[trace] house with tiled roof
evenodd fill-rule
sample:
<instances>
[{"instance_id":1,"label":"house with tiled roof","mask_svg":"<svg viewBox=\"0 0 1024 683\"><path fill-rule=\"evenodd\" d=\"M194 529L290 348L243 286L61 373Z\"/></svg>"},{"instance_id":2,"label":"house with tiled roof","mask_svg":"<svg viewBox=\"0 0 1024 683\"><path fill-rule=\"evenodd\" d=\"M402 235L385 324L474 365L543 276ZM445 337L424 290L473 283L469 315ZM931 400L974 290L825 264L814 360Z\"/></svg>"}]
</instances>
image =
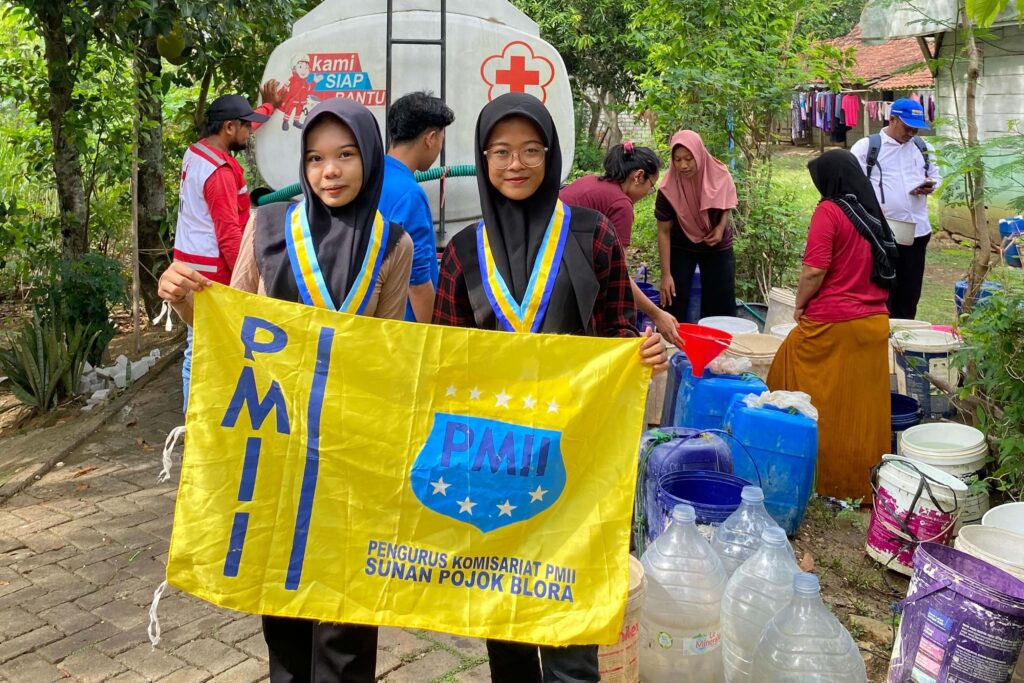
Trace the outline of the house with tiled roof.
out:
<instances>
[{"instance_id":1,"label":"house with tiled roof","mask_svg":"<svg viewBox=\"0 0 1024 683\"><path fill-rule=\"evenodd\" d=\"M842 93L858 95L862 104L862 111L855 126L846 131L845 142L847 148L861 138L877 132L886 125L879 104L893 101L902 97L915 96L925 101L933 96L934 78L926 62L926 51L932 48L930 41L902 38L869 44L862 40L860 26L844 36L824 42L844 52L852 50L853 56L849 76L842 85ZM843 144L826 134L823 141L820 129L812 128L808 136L793 141L815 146ZM807 90L824 88L823 84L815 83L807 85Z\"/></svg>"},{"instance_id":2,"label":"house with tiled roof","mask_svg":"<svg viewBox=\"0 0 1024 683\"><path fill-rule=\"evenodd\" d=\"M965 127L957 117L966 111L966 62L962 35L956 29L960 20L960 3L955 0L869 0L862 14L859 29L862 41L871 49L877 44L916 42L944 64L935 74L936 107L942 113L937 131L940 136L956 138ZM1016 3L1009 3L1009 7L998 16L980 40L981 64L976 101L976 111L979 139L983 141L1009 134L1011 125L1020 132L1020 122L1024 121L1024 30L1019 21ZM971 235L972 230L963 212L944 207L942 213L943 227L960 234ZM990 230L994 233L998 219L1014 213L1008 208L1009 194L990 197L988 216ZM991 158L985 161L991 167L1006 159Z\"/></svg>"}]
</instances>

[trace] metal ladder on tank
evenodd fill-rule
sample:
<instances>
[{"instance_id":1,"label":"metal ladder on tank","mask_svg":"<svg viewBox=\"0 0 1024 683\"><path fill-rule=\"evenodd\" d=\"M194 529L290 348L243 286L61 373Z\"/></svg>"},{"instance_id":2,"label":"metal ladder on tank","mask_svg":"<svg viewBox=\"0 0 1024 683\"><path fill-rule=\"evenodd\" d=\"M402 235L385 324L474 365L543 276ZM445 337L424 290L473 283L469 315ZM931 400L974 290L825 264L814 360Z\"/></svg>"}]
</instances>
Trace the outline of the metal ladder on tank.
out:
<instances>
[{"instance_id":1,"label":"metal ladder on tank","mask_svg":"<svg viewBox=\"0 0 1024 683\"><path fill-rule=\"evenodd\" d=\"M411 45L436 46L440 48L440 99L446 102L446 74L447 0L440 0L440 33L438 39L407 38L395 38L393 34L393 8L394 0L386 0L386 30L387 34L385 140L386 148L391 142L387 122L390 112L392 97L392 57L394 45ZM444 239L445 214L445 191L446 179L443 174L440 179L439 196L439 223L434 232L439 242ZM446 150L443 144L440 155L440 166L444 169L446 162Z\"/></svg>"}]
</instances>

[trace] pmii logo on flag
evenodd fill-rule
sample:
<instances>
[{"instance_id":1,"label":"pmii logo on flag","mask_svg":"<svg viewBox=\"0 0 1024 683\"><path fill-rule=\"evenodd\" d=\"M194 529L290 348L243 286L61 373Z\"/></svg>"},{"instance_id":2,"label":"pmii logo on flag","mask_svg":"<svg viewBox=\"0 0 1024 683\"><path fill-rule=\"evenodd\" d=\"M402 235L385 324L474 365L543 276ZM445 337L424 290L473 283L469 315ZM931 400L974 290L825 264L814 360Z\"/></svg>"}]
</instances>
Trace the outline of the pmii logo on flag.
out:
<instances>
[{"instance_id":1,"label":"pmii logo on flag","mask_svg":"<svg viewBox=\"0 0 1024 683\"><path fill-rule=\"evenodd\" d=\"M561 432L514 423L458 414L436 413L432 430L411 471L410 479L417 498L429 509L475 527L485 533L532 518L551 507L562 494L566 481L566 471L560 447ZM551 412L557 409L557 403L542 404L531 396L522 397L522 410L524 421L530 421L532 412L541 409ZM514 398L502 390L493 400L507 409ZM459 391L452 385L446 393L453 398ZM477 395L481 401L480 390L473 388L464 391Z\"/></svg>"}]
</instances>

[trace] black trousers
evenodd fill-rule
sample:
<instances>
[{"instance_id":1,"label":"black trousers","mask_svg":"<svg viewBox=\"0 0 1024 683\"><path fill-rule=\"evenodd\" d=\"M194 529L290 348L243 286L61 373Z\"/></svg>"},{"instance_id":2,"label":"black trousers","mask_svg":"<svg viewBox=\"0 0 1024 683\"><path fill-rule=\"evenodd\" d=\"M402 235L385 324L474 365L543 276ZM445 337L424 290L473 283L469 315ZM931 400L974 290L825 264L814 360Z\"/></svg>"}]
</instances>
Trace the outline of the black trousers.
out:
<instances>
[{"instance_id":1,"label":"black trousers","mask_svg":"<svg viewBox=\"0 0 1024 683\"><path fill-rule=\"evenodd\" d=\"M313 620L263 616L263 630L269 653L270 679L272 683L373 683L375 679L377 639L377 627L317 622Z\"/></svg>"},{"instance_id":2,"label":"black trousers","mask_svg":"<svg viewBox=\"0 0 1024 683\"><path fill-rule=\"evenodd\" d=\"M915 319L922 290L926 259L927 247L932 235L917 237L912 245L897 245L899 259L896 265L896 276L894 285L889 294L888 306L890 317L897 319Z\"/></svg>"},{"instance_id":3,"label":"black trousers","mask_svg":"<svg viewBox=\"0 0 1024 683\"><path fill-rule=\"evenodd\" d=\"M600 681L598 661L598 646L594 645L559 647L540 646L492 640L487 640L487 649L492 683L596 683Z\"/></svg>"},{"instance_id":4,"label":"black trousers","mask_svg":"<svg viewBox=\"0 0 1024 683\"><path fill-rule=\"evenodd\" d=\"M681 322L685 322L694 270L699 266L701 273L701 317L716 316L736 316L735 283L735 258L732 246L723 250L691 251L680 249L672 249L670 256L670 271L675 284L676 294L671 305L664 307Z\"/></svg>"}]
</instances>

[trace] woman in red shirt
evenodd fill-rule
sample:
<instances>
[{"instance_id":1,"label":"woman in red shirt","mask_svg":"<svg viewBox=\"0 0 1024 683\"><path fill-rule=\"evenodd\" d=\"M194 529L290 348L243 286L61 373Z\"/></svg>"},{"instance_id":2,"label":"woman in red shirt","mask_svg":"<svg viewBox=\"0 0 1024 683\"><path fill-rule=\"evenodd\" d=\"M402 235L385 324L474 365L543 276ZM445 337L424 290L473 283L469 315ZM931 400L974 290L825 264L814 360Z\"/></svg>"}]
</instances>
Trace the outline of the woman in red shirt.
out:
<instances>
[{"instance_id":1,"label":"woman in red shirt","mask_svg":"<svg viewBox=\"0 0 1024 683\"><path fill-rule=\"evenodd\" d=\"M592 209L604 215L613 224L620 245L624 248L630 245L635 216L634 205L655 190L660 168L660 160L652 149L645 147L637 147L630 141L610 148L604 160L605 173L601 176L590 175L582 177L562 188L559 194L561 200L567 204ZM631 288L637 308L653 321L659 332L672 344L678 344L678 322L672 314L660 308L647 297L635 282L631 280Z\"/></svg>"},{"instance_id":2,"label":"woman in red shirt","mask_svg":"<svg viewBox=\"0 0 1024 683\"><path fill-rule=\"evenodd\" d=\"M895 275L896 246L873 191L854 156L846 150L833 150L808 163L810 175L822 198L812 216L797 294L795 318L798 324L778 351L767 380L770 389L808 392L819 413L818 493L844 499L866 498L870 493L868 471L890 447L890 408L887 357L889 326L886 303Z\"/></svg>"}]
</instances>

